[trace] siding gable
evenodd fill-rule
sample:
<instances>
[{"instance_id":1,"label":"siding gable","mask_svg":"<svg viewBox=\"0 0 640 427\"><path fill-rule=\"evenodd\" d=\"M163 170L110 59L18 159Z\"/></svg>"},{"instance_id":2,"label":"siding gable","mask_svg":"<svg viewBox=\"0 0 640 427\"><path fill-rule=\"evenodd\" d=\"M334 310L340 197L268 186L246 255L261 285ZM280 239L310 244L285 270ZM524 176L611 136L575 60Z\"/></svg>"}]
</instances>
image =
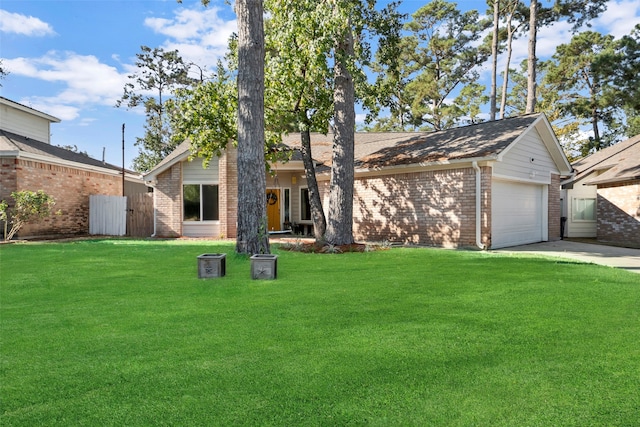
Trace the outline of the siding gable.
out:
<instances>
[{"instance_id":1,"label":"siding gable","mask_svg":"<svg viewBox=\"0 0 640 427\"><path fill-rule=\"evenodd\" d=\"M191 161L187 161L183 162L183 183L188 184L219 184L219 157L215 157L210 160L207 170L203 168L203 159L199 158L196 158Z\"/></svg>"},{"instance_id":2,"label":"siding gable","mask_svg":"<svg viewBox=\"0 0 640 427\"><path fill-rule=\"evenodd\" d=\"M0 107L0 128L9 132L43 142L50 143L50 121L46 119L3 104Z\"/></svg>"},{"instance_id":3,"label":"siding gable","mask_svg":"<svg viewBox=\"0 0 640 427\"><path fill-rule=\"evenodd\" d=\"M496 177L513 179L521 181L534 182L545 184L550 184L551 180L551 174L559 174L558 168L542 140L541 136L535 128L530 128L527 132L522 135L512 146L508 148L498 162L493 164L493 176Z\"/></svg>"}]
</instances>

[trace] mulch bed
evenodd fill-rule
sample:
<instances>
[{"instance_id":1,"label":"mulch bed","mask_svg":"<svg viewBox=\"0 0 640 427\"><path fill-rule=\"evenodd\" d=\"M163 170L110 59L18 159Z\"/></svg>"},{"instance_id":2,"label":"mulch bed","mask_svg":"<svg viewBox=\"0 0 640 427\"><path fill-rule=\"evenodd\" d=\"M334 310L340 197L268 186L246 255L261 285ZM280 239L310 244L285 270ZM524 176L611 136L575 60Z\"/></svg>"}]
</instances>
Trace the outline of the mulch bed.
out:
<instances>
[{"instance_id":1,"label":"mulch bed","mask_svg":"<svg viewBox=\"0 0 640 427\"><path fill-rule=\"evenodd\" d=\"M306 253L336 253L359 252L364 252L371 249L371 246L361 243L355 243L343 245L327 245L326 243L306 240L305 241L298 240L294 241L282 241L279 247L283 250Z\"/></svg>"}]
</instances>

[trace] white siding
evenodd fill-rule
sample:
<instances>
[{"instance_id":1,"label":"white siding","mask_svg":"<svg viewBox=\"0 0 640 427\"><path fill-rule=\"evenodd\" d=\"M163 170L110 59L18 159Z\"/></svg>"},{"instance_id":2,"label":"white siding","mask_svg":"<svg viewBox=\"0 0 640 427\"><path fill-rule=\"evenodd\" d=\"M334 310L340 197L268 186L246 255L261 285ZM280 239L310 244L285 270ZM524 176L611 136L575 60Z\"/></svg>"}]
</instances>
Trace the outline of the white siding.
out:
<instances>
[{"instance_id":1,"label":"white siding","mask_svg":"<svg viewBox=\"0 0 640 427\"><path fill-rule=\"evenodd\" d=\"M501 161L493 163L493 176L497 177L538 183L549 184L551 180L551 173L558 174L558 170L552 158L537 131L533 127L512 147L506 152Z\"/></svg>"},{"instance_id":2,"label":"white siding","mask_svg":"<svg viewBox=\"0 0 640 427\"><path fill-rule=\"evenodd\" d=\"M182 163L183 184L219 184L219 158L215 157L210 160L207 170L203 168L202 158L196 158L191 161L186 161ZM189 221L184 221L183 224L182 234L187 237L199 237L218 238L220 235L220 223L217 219L216 221L203 221L199 222Z\"/></svg>"},{"instance_id":3,"label":"white siding","mask_svg":"<svg viewBox=\"0 0 640 427\"><path fill-rule=\"evenodd\" d=\"M187 161L183 163L183 184L215 184L219 183L219 157L215 157L210 160L207 170L203 168L202 158L196 158L191 161Z\"/></svg>"},{"instance_id":4,"label":"white siding","mask_svg":"<svg viewBox=\"0 0 640 427\"><path fill-rule=\"evenodd\" d=\"M219 221L209 221L205 222L183 222L183 232L182 234L186 237L215 238L218 238L220 235L220 225Z\"/></svg>"},{"instance_id":5,"label":"white siding","mask_svg":"<svg viewBox=\"0 0 640 427\"><path fill-rule=\"evenodd\" d=\"M597 220L573 220L574 199L578 198L597 199L597 193L596 186L592 185L584 185L580 182L575 184L573 189L567 190L567 199L566 203L567 211L566 236L571 238L572 237L595 238L597 234ZM596 175L592 175L588 178L595 176Z\"/></svg>"},{"instance_id":6,"label":"white siding","mask_svg":"<svg viewBox=\"0 0 640 427\"><path fill-rule=\"evenodd\" d=\"M50 123L47 119L30 114L28 112L19 110L4 104L0 106L0 129L33 139L38 141L50 143Z\"/></svg>"}]
</instances>

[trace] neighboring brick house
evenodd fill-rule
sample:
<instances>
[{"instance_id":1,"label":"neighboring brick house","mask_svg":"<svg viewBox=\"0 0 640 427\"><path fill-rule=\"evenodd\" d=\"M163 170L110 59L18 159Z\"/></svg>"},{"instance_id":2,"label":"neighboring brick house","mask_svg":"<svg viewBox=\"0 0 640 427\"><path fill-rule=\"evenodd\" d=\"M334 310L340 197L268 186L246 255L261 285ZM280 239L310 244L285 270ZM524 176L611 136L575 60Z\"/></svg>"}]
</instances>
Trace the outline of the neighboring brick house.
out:
<instances>
[{"instance_id":1,"label":"neighboring brick house","mask_svg":"<svg viewBox=\"0 0 640 427\"><path fill-rule=\"evenodd\" d=\"M89 195L123 195L122 174L121 168L96 160L82 154L51 145L50 140L50 123L59 123L59 119L10 100L0 97L0 200L5 200L10 206L13 200L10 196L12 192L26 190L34 191L43 190L55 199L56 204L54 210L59 211L61 215L52 215L38 223L25 225L17 235L21 238L65 235L80 235L89 233ZM140 178L130 173L126 173L125 188L125 195L146 192L146 187Z\"/></svg>"},{"instance_id":2,"label":"neighboring brick house","mask_svg":"<svg viewBox=\"0 0 640 427\"><path fill-rule=\"evenodd\" d=\"M361 241L388 241L435 246L496 248L560 238L560 177L570 174L570 166L544 114L533 114L437 132L393 133L355 133L354 237ZM204 237L236 237L237 197L236 151L232 148L213 160L205 171L199 158L190 161L189 144L185 142L144 178L155 190L155 235L159 237L195 236ZM269 231L281 231L291 224L300 229L311 225L307 186L302 162L298 152L289 163L272 165L275 176L267 175L267 210ZM332 135L312 134L312 150L320 191L326 208L328 200L332 146ZM298 133L285 136L283 142L294 150L300 146Z\"/></svg>"},{"instance_id":3,"label":"neighboring brick house","mask_svg":"<svg viewBox=\"0 0 640 427\"><path fill-rule=\"evenodd\" d=\"M600 242L640 248L640 135L631 138L601 150L572 164L576 174L562 183L563 193L563 208L567 218L565 237L577 237L596 238Z\"/></svg>"}]
</instances>

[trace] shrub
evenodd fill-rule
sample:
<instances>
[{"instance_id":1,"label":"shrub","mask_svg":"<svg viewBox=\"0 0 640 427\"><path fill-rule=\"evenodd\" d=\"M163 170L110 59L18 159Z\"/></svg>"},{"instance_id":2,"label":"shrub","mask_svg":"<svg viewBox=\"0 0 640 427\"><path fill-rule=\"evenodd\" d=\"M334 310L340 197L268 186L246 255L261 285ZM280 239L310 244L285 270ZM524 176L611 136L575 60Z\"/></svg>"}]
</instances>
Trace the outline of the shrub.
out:
<instances>
[{"instance_id":1,"label":"shrub","mask_svg":"<svg viewBox=\"0 0 640 427\"><path fill-rule=\"evenodd\" d=\"M42 190L38 190L37 192L25 190L24 191L12 192L11 195L15 202L13 207L9 208L8 204L4 200L0 201L0 218L4 223L4 231L5 241L11 240L16 233L22 228L24 224L42 219L50 215L52 209L55 204L54 199ZM7 231L9 223L12 227Z\"/></svg>"}]
</instances>

